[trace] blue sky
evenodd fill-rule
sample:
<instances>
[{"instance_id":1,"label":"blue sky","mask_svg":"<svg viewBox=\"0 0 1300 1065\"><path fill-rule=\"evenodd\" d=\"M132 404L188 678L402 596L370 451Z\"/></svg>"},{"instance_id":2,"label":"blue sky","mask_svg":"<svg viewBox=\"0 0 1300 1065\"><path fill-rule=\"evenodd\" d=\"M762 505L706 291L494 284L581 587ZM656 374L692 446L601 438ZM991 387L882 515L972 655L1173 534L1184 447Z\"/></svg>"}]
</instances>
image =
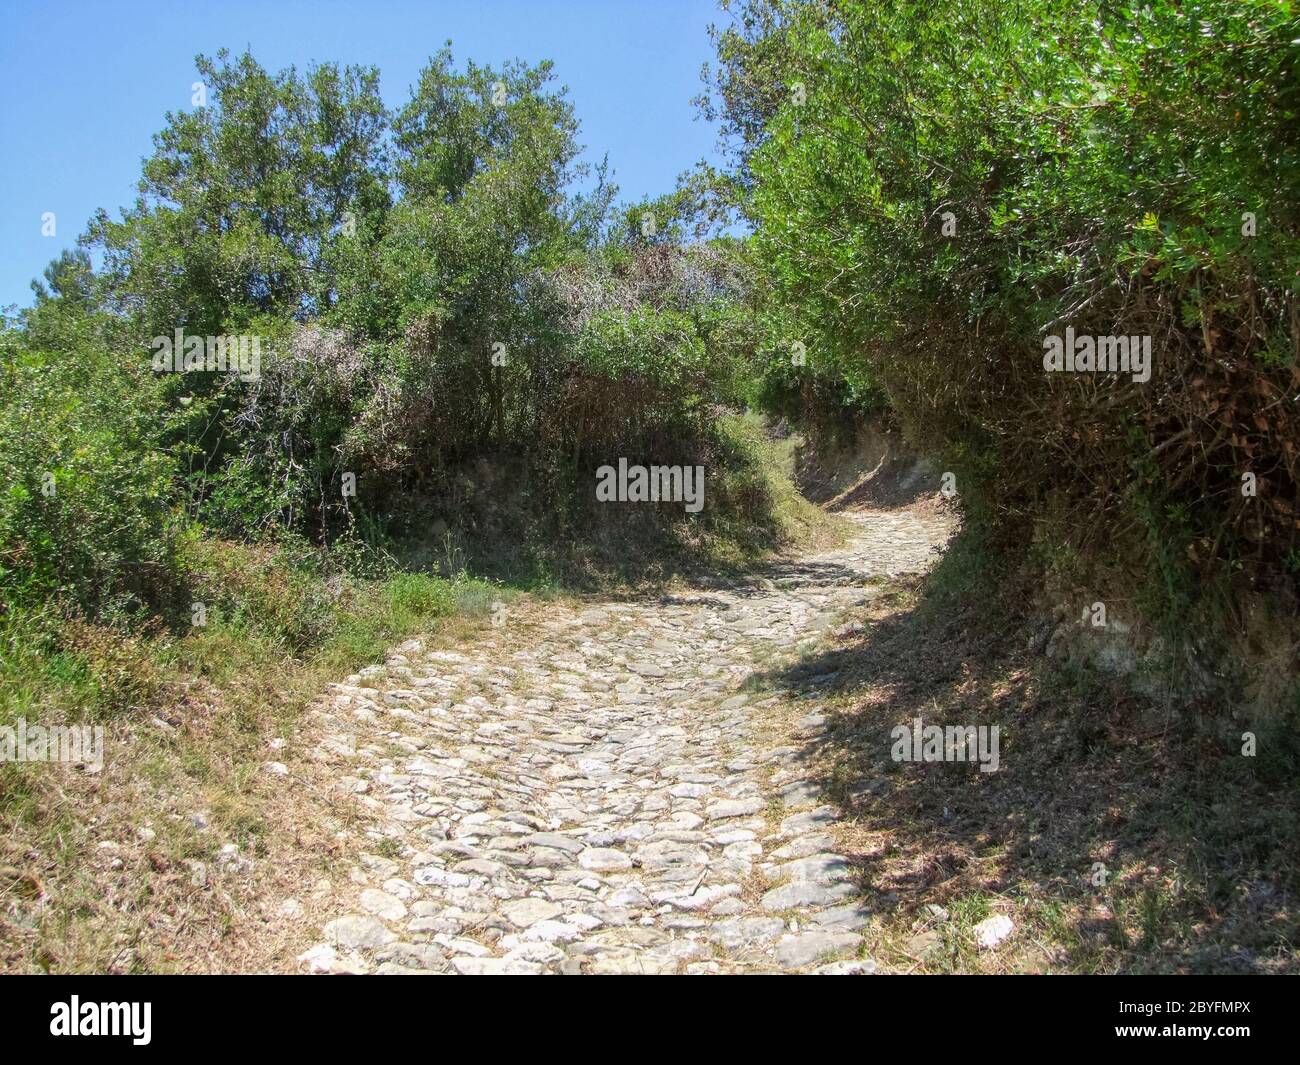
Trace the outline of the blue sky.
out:
<instances>
[{"instance_id":1,"label":"blue sky","mask_svg":"<svg viewBox=\"0 0 1300 1065\"><path fill-rule=\"evenodd\" d=\"M607 151L623 199L670 192L677 175L701 158L714 158L716 134L689 103L700 90L700 66L711 58L706 26L725 20L712 0L451 0L304 0L255 0L15 3L5 0L0 59L0 306L31 304L30 282L62 248L73 246L97 206L116 212L133 200L140 167L166 111L189 109L194 54L248 48L268 70L329 60L378 66L385 103L400 103L429 57L450 37L457 58L495 64L508 58L553 59L558 83L568 85L591 162ZM41 235L43 213L56 215L56 236Z\"/></svg>"}]
</instances>

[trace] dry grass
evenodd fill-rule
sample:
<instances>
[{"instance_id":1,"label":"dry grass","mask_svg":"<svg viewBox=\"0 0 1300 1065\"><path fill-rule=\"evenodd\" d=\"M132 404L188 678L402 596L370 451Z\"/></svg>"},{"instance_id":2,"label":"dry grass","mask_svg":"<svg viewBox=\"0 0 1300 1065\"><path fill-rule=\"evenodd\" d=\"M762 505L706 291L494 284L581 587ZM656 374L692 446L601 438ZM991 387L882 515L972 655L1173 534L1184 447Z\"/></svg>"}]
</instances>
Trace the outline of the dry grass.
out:
<instances>
[{"instance_id":1,"label":"dry grass","mask_svg":"<svg viewBox=\"0 0 1300 1065\"><path fill-rule=\"evenodd\" d=\"M807 705L784 700L770 735L801 746L803 767L848 814L840 830L842 851L855 863L874 915L866 950L887 972L1287 972L1299 970L1300 808L1296 750L1282 723L1261 728L1257 758L1241 757L1240 731L1217 708L1170 710L1154 706L1107 679L1067 672L1026 650L1030 630L988 591L952 595L941 572L931 579L896 582L857 619L865 626L804 658L755 678L755 685L803 692L809 678L836 671L823 735L801 739L792 727ZM986 775L969 763L902 763L891 760L891 729L918 717L928 724L999 725L1002 768ZM1016 932L998 950L978 950L971 927L994 913L1012 917Z\"/></svg>"},{"instance_id":2,"label":"dry grass","mask_svg":"<svg viewBox=\"0 0 1300 1065\"><path fill-rule=\"evenodd\" d=\"M105 764L99 774L57 764L0 764L0 968L7 972L291 972L307 927L331 906L334 886L348 879L353 838L361 829L357 806L341 800L331 773L310 760L315 722L307 710L333 680L372 661L385 645L433 620L383 592L368 595L365 614L341 616L340 637L296 658L267 643L217 628L153 649L143 664L165 680L150 702L105 718ZM466 585L471 612L437 621L439 640L464 640L488 622L476 606L480 590ZM283 763L289 774L275 774L266 763ZM296 899L292 914L281 913L282 903Z\"/></svg>"}]
</instances>

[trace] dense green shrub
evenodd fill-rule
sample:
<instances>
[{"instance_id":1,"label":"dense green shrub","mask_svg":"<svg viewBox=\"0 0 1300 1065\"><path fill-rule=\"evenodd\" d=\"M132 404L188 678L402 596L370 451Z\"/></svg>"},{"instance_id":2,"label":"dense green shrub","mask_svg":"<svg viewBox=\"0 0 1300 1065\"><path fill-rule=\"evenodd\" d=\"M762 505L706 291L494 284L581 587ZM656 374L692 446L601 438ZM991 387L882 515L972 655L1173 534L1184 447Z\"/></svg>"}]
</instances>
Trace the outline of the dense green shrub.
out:
<instances>
[{"instance_id":1,"label":"dense green shrub","mask_svg":"<svg viewBox=\"0 0 1300 1065\"><path fill-rule=\"evenodd\" d=\"M60 352L30 351L9 331L0 341L0 602L11 608L29 607L54 598L104 616L127 615L156 602L171 580L175 496L172 459L159 446L165 428L149 377L92 347Z\"/></svg>"},{"instance_id":2,"label":"dense green shrub","mask_svg":"<svg viewBox=\"0 0 1300 1065\"><path fill-rule=\"evenodd\" d=\"M137 200L115 218L98 211L82 241L101 254L98 272L84 249L62 255L36 286L38 304L5 333L0 453L0 591L16 606L65 597L95 623L114 623L147 607L174 632L190 631L192 604L203 603L214 633L298 652L352 636L336 629L353 578L388 580L393 614L441 612L440 589L392 572L397 555L454 572L464 557L458 534L570 541L592 526L593 470L625 456L633 462L709 466L711 513L689 524L679 510L603 516L647 524L643 539L772 528L775 500L749 448L734 447L718 417L754 396L754 362L778 345L752 300L754 269L744 241L716 236L720 210L714 175L699 170L670 195L619 208L604 166L580 195L576 115L548 65L455 66L447 49L429 61L407 101L389 112L379 101L376 71L328 64L270 74L250 55L198 58L208 106L168 116L143 169ZM156 351L179 332L210 345L231 336L255 340L261 360L252 373L156 364ZM51 472L54 495L40 494L42 473Z\"/></svg>"},{"instance_id":3,"label":"dense green shrub","mask_svg":"<svg viewBox=\"0 0 1300 1065\"><path fill-rule=\"evenodd\" d=\"M1004 537L1017 544L1038 535L1115 563L1160 589L1164 607L1187 609L1189 586L1279 583L1300 531L1300 417L1292 400L1300 341L1300 74L1296 60L1300 21L1291 5L1230 0L1125 4L1067 2L918 4L905 0L819 4L755 0L736 6L734 22L718 34L719 65L709 109L724 121L775 301L804 338L817 372L879 383L912 435L946 458L967 500L981 493ZM1068 327L1080 334L1153 337L1154 367L1149 383L1125 375L1046 373L1043 340ZM1244 473L1256 475L1258 495L1242 494Z\"/></svg>"}]
</instances>

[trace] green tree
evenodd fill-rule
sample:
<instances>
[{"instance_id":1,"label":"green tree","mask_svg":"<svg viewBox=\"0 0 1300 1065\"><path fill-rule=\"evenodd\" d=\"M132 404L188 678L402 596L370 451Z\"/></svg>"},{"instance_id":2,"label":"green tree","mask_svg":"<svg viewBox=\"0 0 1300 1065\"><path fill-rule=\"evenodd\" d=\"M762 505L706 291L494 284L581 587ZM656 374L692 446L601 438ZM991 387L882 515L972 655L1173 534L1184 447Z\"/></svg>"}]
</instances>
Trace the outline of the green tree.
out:
<instances>
[{"instance_id":1,"label":"green tree","mask_svg":"<svg viewBox=\"0 0 1300 1065\"><path fill-rule=\"evenodd\" d=\"M329 242L357 209L373 210L382 205L384 176L381 147L385 121L375 69L322 64L300 74L293 68L271 76L247 53L235 59L223 50L214 60L200 55L195 64L209 96L206 106L167 115L167 127L155 137L155 154L146 161L136 203L115 222L101 209L91 224L88 240L104 251L106 294L114 307L138 318L142 335L167 334L178 327L197 334L218 333L257 314L306 315L319 312L332 301L333 280L326 268Z\"/></svg>"}]
</instances>

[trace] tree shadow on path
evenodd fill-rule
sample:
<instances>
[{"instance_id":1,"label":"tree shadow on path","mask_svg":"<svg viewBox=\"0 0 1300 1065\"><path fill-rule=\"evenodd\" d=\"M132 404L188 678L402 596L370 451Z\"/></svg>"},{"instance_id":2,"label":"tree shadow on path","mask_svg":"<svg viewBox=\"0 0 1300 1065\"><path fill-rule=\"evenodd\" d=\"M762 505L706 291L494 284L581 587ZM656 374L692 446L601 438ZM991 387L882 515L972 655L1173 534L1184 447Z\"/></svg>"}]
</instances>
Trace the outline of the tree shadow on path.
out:
<instances>
[{"instance_id":1,"label":"tree shadow on path","mask_svg":"<svg viewBox=\"0 0 1300 1065\"><path fill-rule=\"evenodd\" d=\"M749 687L782 689L797 698L790 711L796 737L792 762L846 813L846 832L868 904L879 916L881 960L904 971L1275 971L1296 969L1299 800L1292 763L1239 757L1239 741L1196 715L1157 709L1105 679L1062 675L1031 650L1033 625L985 595L948 594L939 580L907 579L876 599L833 643L788 666L750 677ZM997 727L999 768L985 773L972 761L895 761L896 726L927 725ZM996 912L1012 916L1018 930L1006 947L994 952L975 949L971 927Z\"/></svg>"}]
</instances>

